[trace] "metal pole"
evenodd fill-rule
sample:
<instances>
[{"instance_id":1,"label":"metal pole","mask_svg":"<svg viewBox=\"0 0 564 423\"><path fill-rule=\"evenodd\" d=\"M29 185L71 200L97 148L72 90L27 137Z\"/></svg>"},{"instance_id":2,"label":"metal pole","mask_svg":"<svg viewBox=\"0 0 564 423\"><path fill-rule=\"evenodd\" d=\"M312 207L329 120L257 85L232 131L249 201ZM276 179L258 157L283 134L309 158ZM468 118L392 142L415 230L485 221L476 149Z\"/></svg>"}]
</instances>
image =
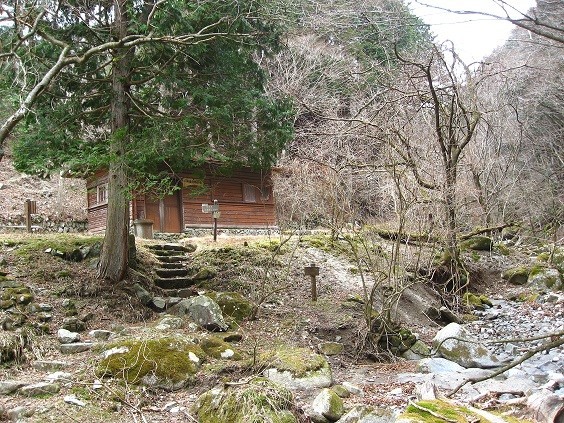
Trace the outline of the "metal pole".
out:
<instances>
[{"instance_id":1,"label":"metal pole","mask_svg":"<svg viewBox=\"0 0 564 423\"><path fill-rule=\"evenodd\" d=\"M214 217L214 221L213 238L214 242L217 241L217 221L218 219Z\"/></svg>"}]
</instances>

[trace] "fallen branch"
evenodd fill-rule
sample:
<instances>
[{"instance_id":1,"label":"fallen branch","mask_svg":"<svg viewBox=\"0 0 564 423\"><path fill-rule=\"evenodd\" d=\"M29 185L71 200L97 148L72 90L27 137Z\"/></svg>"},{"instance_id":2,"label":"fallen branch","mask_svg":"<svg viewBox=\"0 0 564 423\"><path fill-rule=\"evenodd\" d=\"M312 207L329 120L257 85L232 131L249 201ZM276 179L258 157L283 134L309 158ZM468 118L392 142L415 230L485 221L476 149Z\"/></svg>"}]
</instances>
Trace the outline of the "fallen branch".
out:
<instances>
[{"instance_id":1,"label":"fallen branch","mask_svg":"<svg viewBox=\"0 0 564 423\"><path fill-rule=\"evenodd\" d=\"M473 384L487 380L495 377L518 365L522 363L536 354L543 351L546 351L564 344L564 337L560 336L554 340L548 343L543 344L536 348L529 351L522 356L516 360L502 367L495 371L491 374L487 376L482 377L470 378L462 382L445 396L449 398L455 394L465 385L469 383Z\"/></svg>"},{"instance_id":2,"label":"fallen branch","mask_svg":"<svg viewBox=\"0 0 564 423\"><path fill-rule=\"evenodd\" d=\"M435 417L450 423L458 423L458 421L453 419L450 419L442 415L431 410L421 406L411 401L410 400L409 405L419 410L427 413Z\"/></svg>"},{"instance_id":3,"label":"fallen branch","mask_svg":"<svg viewBox=\"0 0 564 423\"><path fill-rule=\"evenodd\" d=\"M513 225L514 224L508 223L505 224L493 227L480 228L468 233L459 235L458 240L462 241L473 237L479 235L490 232L496 232L500 231L505 228Z\"/></svg>"}]
</instances>

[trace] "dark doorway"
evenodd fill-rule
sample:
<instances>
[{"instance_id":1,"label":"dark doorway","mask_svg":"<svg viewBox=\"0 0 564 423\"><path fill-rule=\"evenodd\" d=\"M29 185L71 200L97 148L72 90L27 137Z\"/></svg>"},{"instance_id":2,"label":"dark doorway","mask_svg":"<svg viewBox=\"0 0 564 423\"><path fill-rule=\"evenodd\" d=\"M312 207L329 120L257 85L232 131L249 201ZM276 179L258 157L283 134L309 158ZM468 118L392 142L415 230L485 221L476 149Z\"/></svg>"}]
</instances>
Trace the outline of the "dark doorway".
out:
<instances>
[{"instance_id":1,"label":"dark doorway","mask_svg":"<svg viewBox=\"0 0 564 423\"><path fill-rule=\"evenodd\" d=\"M155 232L176 233L180 233L182 229L180 191L160 199L158 199L147 197L145 202L146 218L153 221L153 229Z\"/></svg>"}]
</instances>

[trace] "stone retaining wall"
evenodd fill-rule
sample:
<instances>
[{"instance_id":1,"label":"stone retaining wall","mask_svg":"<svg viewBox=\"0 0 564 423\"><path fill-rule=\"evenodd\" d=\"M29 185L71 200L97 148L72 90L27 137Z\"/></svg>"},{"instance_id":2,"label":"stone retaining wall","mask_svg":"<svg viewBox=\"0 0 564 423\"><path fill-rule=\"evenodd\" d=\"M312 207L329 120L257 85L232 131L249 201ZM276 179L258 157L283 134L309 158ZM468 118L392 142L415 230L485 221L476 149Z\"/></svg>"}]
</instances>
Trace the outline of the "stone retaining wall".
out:
<instances>
[{"instance_id":1,"label":"stone retaining wall","mask_svg":"<svg viewBox=\"0 0 564 423\"><path fill-rule=\"evenodd\" d=\"M71 233L86 232L88 228L88 221L78 221L68 220L68 221L44 219L33 215L32 219L32 223L31 227L33 232ZM0 218L0 231L5 233L9 232L26 231L25 219L21 218Z\"/></svg>"}]
</instances>

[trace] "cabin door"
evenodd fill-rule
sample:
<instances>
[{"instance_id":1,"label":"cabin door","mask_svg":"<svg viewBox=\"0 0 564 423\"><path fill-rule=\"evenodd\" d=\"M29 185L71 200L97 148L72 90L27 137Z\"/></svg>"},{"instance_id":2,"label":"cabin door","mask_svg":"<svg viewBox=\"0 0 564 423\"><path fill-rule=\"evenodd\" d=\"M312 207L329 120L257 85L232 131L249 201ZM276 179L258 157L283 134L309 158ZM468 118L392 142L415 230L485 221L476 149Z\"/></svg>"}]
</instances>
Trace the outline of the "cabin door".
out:
<instances>
[{"instance_id":1,"label":"cabin door","mask_svg":"<svg viewBox=\"0 0 564 423\"><path fill-rule=\"evenodd\" d=\"M145 201L146 218L153 221L153 229L155 232L174 233L180 233L182 229L180 193L179 191L171 195L167 196L162 199L158 199L147 197Z\"/></svg>"}]
</instances>

